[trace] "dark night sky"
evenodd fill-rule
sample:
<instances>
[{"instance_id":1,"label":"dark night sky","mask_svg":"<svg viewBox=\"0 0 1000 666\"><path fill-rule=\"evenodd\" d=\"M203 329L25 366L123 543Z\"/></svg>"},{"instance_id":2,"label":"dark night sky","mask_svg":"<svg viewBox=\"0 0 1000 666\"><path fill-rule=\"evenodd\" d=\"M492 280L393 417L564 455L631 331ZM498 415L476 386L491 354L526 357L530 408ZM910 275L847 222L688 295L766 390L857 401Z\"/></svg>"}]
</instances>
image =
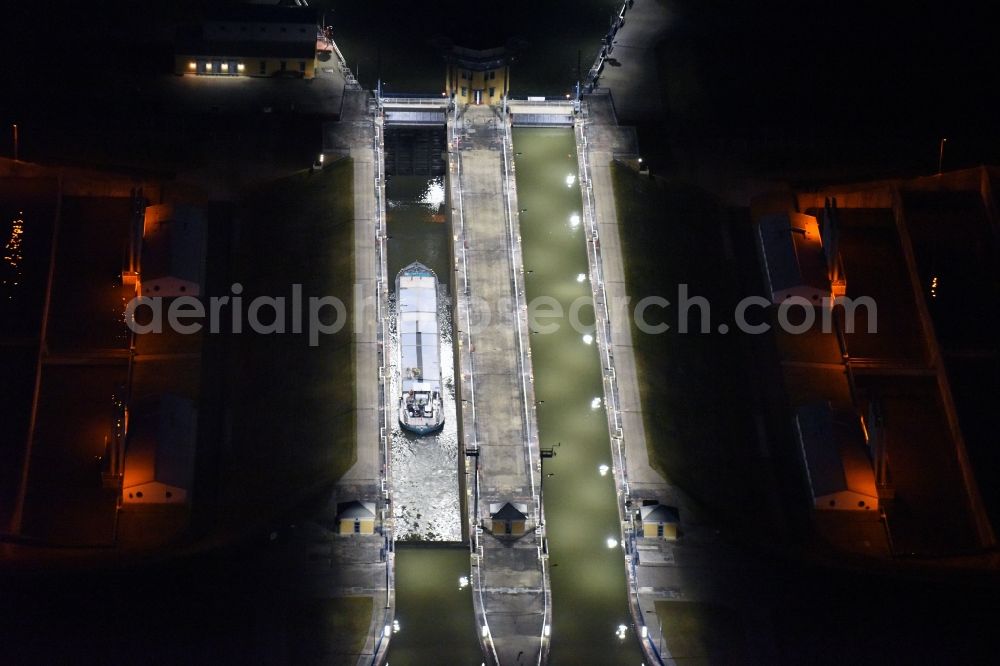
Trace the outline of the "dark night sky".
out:
<instances>
[{"instance_id":1,"label":"dark night sky","mask_svg":"<svg viewBox=\"0 0 1000 666\"><path fill-rule=\"evenodd\" d=\"M847 129L872 127L886 130L924 124L939 132L981 129L988 123L987 96L995 72L996 56L989 44L988 23L983 15L916 6L901 9L890 3L850 2L809 3L764 3L736 3L730 12L707 8L707 4L691 3L688 38L703 45L707 60L714 60L713 72L728 71L732 81L716 89L729 92L730 103L738 107L740 98L779 123L818 122Z\"/></svg>"},{"instance_id":2,"label":"dark night sky","mask_svg":"<svg viewBox=\"0 0 1000 666\"><path fill-rule=\"evenodd\" d=\"M696 116L684 120L723 135L819 136L906 145L913 141L933 157L939 136L948 136L952 166L1000 161L1000 131L994 121L996 106L992 101L998 54L991 44L994 24L986 19L986 7L939 3L813 2L706 2L666 0L674 18L665 38L670 49L684 53L697 86ZM205 0L139 4L118 0L94 3L18 3L5 8L2 25L5 66L0 71L0 119L5 123L74 122L67 109L98 108L91 121L110 118L119 105L108 92L95 93L94 76L126 85L129 70L141 72L169 67L169 26L173 17L182 18ZM505 1L503 17L488 19L461 1L340 3L314 0L316 8L333 7L331 22L345 31L368 25L372 39L409 40L422 45L436 33L499 41L508 36L527 36L529 40L555 39L589 25L571 9L585 6L592 18L605 12L602 0L542 3L526 0ZM0 150L8 150L9 137L3 132ZM97 96L102 103L79 102Z\"/></svg>"}]
</instances>

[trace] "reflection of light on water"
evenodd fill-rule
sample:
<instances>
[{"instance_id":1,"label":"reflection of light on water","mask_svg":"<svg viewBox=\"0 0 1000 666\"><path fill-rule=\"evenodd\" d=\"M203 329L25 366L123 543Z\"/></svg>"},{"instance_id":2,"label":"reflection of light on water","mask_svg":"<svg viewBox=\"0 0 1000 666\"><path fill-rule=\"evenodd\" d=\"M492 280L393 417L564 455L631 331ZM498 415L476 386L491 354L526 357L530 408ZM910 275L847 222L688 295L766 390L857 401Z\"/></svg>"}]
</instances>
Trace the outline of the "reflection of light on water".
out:
<instances>
[{"instance_id":1,"label":"reflection of light on water","mask_svg":"<svg viewBox=\"0 0 1000 666\"><path fill-rule=\"evenodd\" d=\"M446 199L446 190L443 178L437 177L421 182L417 191L411 177L395 177L396 183L394 187L387 187L386 198L387 210L404 214L409 210L413 216L421 221L426 221L426 213L439 214ZM397 218L390 216L390 225Z\"/></svg>"},{"instance_id":2,"label":"reflection of light on water","mask_svg":"<svg viewBox=\"0 0 1000 666\"><path fill-rule=\"evenodd\" d=\"M13 288L19 285L22 275L21 264L23 260L22 249L24 225L22 210L11 222L11 231L10 236L5 245L3 261L10 267L9 276L2 278L2 284L5 288L8 299L13 299Z\"/></svg>"},{"instance_id":3,"label":"reflection of light on water","mask_svg":"<svg viewBox=\"0 0 1000 666\"><path fill-rule=\"evenodd\" d=\"M426 188L422 193L419 200L421 203L434 208L435 210L445 202L445 189L443 179L439 178L434 178L429 181Z\"/></svg>"},{"instance_id":4,"label":"reflection of light on water","mask_svg":"<svg viewBox=\"0 0 1000 666\"><path fill-rule=\"evenodd\" d=\"M458 462L458 442L451 330L451 308L446 289L442 285L439 292L439 328L441 340L440 354L445 422L441 431L429 436L419 437L401 430L395 409L390 410L391 440L394 530L397 540L461 541L462 535L462 518L459 497ZM399 392L399 372L396 354L397 335L396 300L393 292L389 298L388 318L389 332L387 356L392 373L389 405L397 405Z\"/></svg>"},{"instance_id":5,"label":"reflection of light on water","mask_svg":"<svg viewBox=\"0 0 1000 666\"><path fill-rule=\"evenodd\" d=\"M429 436L419 437L402 430L398 423L399 377L394 282L391 282L387 315L388 335L385 346L385 360L390 372L387 421L391 456L393 534L399 540L417 540L460 541L462 537L462 519L459 474L459 446L455 399L455 376L450 299L443 285L447 282L449 236L445 225L430 225L429 222L444 222L443 207L434 207L433 202L445 195L444 178L421 175L391 176L387 182L386 195L389 206L394 209L387 223L389 279L393 281L397 270L417 259L437 270L440 282L438 328L441 338L440 355L445 422L442 430Z\"/></svg>"},{"instance_id":6,"label":"reflection of light on water","mask_svg":"<svg viewBox=\"0 0 1000 666\"><path fill-rule=\"evenodd\" d=\"M22 216L24 212L19 212L18 216L11 222L11 234L5 246L5 252L4 259L12 269L18 270L23 257L21 251L24 223Z\"/></svg>"}]
</instances>

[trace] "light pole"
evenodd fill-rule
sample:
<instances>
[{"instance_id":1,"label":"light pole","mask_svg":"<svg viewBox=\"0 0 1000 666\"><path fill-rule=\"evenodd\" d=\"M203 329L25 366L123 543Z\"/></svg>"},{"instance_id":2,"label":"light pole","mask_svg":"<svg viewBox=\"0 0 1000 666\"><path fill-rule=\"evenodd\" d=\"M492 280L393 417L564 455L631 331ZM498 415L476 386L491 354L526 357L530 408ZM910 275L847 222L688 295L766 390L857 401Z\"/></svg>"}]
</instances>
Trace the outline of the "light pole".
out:
<instances>
[{"instance_id":1,"label":"light pole","mask_svg":"<svg viewBox=\"0 0 1000 666\"><path fill-rule=\"evenodd\" d=\"M539 449L540 457L539 469L540 473L539 502L539 514L544 522L544 480L545 476L544 469L544 460L552 458L556 455L553 448L551 447L545 449Z\"/></svg>"},{"instance_id":2,"label":"light pole","mask_svg":"<svg viewBox=\"0 0 1000 666\"><path fill-rule=\"evenodd\" d=\"M18 161L19 157L19 139L18 126L15 122L12 126L13 133L14 151L14 161Z\"/></svg>"},{"instance_id":3,"label":"light pole","mask_svg":"<svg viewBox=\"0 0 1000 666\"><path fill-rule=\"evenodd\" d=\"M475 466L473 472L473 482L474 520L472 525L470 525L470 547L473 552L478 551L478 544L476 537L475 529L479 524L479 511L478 507L479 499L479 447L477 442L474 448L465 448L464 453L467 458L475 458Z\"/></svg>"},{"instance_id":4,"label":"light pole","mask_svg":"<svg viewBox=\"0 0 1000 666\"><path fill-rule=\"evenodd\" d=\"M938 175L942 175L943 156L945 145L947 138L942 138L939 145L939 154Z\"/></svg>"}]
</instances>

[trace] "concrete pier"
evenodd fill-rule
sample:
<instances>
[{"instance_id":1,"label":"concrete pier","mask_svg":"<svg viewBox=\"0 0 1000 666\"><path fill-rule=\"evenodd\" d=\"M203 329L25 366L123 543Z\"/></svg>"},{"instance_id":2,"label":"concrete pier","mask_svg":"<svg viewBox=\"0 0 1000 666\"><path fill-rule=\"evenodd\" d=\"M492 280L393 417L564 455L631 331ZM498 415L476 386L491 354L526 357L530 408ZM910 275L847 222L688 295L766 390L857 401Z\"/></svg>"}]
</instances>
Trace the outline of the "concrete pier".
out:
<instances>
[{"instance_id":1,"label":"concrete pier","mask_svg":"<svg viewBox=\"0 0 1000 666\"><path fill-rule=\"evenodd\" d=\"M464 450L469 458L469 522L473 542L472 577L474 603L483 651L491 664L542 664L547 657L550 608L543 522L538 491L540 485L538 444L527 334L527 321L513 179L510 170L509 139L505 123L490 107L468 107L457 118L449 117L450 179L454 234L456 314ZM508 502L525 505L527 521L524 535L495 535L491 533L490 504Z\"/></svg>"},{"instance_id":2,"label":"concrete pier","mask_svg":"<svg viewBox=\"0 0 1000 666\"><path fill-rule=\"evenodd\" d=\"M712 525L698 520L698 507L683 490L661 476L651 464L647 444L636 360L632 340L632 310L629 304L618 213L616 208L610 163L615 159L636 159L638 155L634 130L618 125L610 94L585 95L582 115L576 124L581 186L585 193L584 218L590 240L591 270L595 276L595 300L598 319L598 341L605 366L605 391L622 522L622 535L627 545L625 563L628 576L630 609L648 664L682 664L675 658L656 605L658 601L702 603L735 610L752 640L751 653L770 656L775 654L767 605L762 602L780 579L780 572L723 541ZM639 503L650 498L679 508L682 537L676 541L643 537L634 515Z\"/></svg>"},{"instance_id":3,"label":"concrete pier","mask_svg":"<svg viewBox=\"0 0 1000 666\"><path fill-rule=\"evenodd\" d=\"M356 375L355 392L356 462L339 481L324 513L323 526L327 530L333 562L338 564L323 594L331 596L372 596L374 600L369 632L365 645L357 660L358 665L384 662L389 640L385 627L391 627L395 611L391 494L388 484L390 462L387 455L386 362L384 355L385 324L383 316L388 298L385 251L384 178L381 152L382 122L369 107L371 94L360 90L346 90L341 120L324 128L324 153L351 156L354 167L354 303L353 316ZM377 508L376 531L373 535L332 536L337 503L355 500L375 502Z\"/></svg>"}]
</instances>

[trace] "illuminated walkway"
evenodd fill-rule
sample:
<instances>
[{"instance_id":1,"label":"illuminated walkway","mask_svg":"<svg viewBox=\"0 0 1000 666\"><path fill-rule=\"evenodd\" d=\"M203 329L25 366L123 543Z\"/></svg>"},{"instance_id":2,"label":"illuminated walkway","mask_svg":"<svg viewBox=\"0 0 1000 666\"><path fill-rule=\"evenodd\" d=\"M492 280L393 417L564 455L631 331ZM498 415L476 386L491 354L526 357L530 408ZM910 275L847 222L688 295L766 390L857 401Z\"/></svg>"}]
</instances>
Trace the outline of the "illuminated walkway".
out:
<instances>
[{"instance_id":1,"label":"illuminated walkway","mask_svg":"<svg viewBox=\"0 0 1000 666\"><path fill-rule=\"evenodd\" d=\"M514 216L513 187L508 171L510 157L505 148L505 129L489 107L469 107L459 119L449 118L450 170L456 269L456 321L463 407L463 441L470 462L469 508L473 547L472 583L477 625L488 661L504 664L533 664L545 661L549 608L542 535L534 529L540 524L538 445L532 409L533 393L525 339L527 334L519 244ZM528 533L516 539L495 537L482 526L490 526L490 503L517 502L527 506Z\"/></svg>"},{"instance_id":2,"label":"illuminated walkway","mask_svg":"<svg viewBox=\"0 0 1000 666\"><path fill-rule=\"evenodd\" d=\"M388 645L386 626L392 627L395 612L392 525L387 509L392 494L386 482L390 472L385 433L386 413L383 382L385 362L383 355L384 323L382 315L387 298L385 271L385 222L383 162L381 152L382 129L380 121L373 123L368 107L368 94L362 91L347 90L341 121L327 125L324 131L324 152L350 155L354 166L354 206L355 222L353 251L356 297L362 299L354 304L356 382L355 391L357 460L338 482L327 509L330 525L334 520L337 501L361 500L376 502L382 526L374 535L352 535L350 539L333 538L332 561L339 563L320 593L333 597L370 595L373 599L373 612L366 641L357 662L359 666L383 661Z\"/></svg>"}]
</instances>

